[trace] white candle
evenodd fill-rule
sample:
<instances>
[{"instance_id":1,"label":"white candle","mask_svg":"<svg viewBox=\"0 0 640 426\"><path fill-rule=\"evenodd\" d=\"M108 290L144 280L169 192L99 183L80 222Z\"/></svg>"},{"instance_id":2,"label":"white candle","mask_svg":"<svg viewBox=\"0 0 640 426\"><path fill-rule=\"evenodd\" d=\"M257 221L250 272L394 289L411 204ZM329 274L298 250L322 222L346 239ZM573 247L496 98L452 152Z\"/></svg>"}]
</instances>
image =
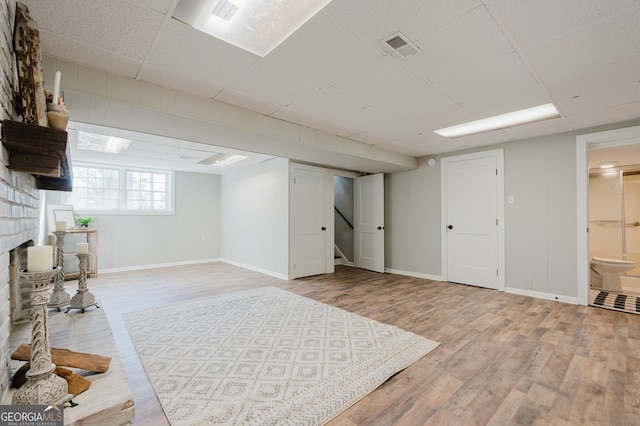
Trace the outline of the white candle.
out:
<instances>
[{"instance_id":1,"label":"white candle","mask_svg":"<svg viewBox=\"0 0 640 426\"><path fill-rule=\"evenodd\" d=\"M27 272L39 272L52 270L53 266L53 246L32 246L27 248Z\"/></svg>"},{"instance_id":2,"label":"white candle","mask_svg":"<svg viewBox=\"0 0 640 426\"><path fill-rule=\"evenodd\" d=\"M67 227L67 223L64 221L56 221L55 224L55 231L66 231Z\"/></svg>"},{"instance_id":3,"label":"white candle","mask_svg":"<svg viewBox=\"0 0 640 426\"><path fill-rule=\"evenodd\" d=\"M77 254L88 254L89 252L89 247L88 243L78 243L77 246Z\"/></svg>"},{"instance_id":4,"label":"white candle","mask_svg":"<svg viewBox=\"0 0 640 426\"><path fill-rule=\"evenodd\" d=\"M52 102L54 105L58 105L60 90L61 72L56 70L54 83L53 98Z\"/></svg>"}]
</instances>

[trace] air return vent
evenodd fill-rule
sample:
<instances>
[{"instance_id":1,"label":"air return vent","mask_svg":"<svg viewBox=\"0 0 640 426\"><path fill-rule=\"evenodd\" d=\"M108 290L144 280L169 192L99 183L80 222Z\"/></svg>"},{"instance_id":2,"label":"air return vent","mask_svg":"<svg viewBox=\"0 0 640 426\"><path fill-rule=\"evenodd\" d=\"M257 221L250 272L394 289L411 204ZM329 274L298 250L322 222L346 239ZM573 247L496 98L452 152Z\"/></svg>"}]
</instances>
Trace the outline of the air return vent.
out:
<instances>
[{"instance_id":1,"label":"air return vent","mask_svg":"<svg viewBox=\"0 0 640 426\"><path fill-rule=\"evenodd\" d=\"M397 32L389 37L383 41L387 49L391 48L391 51L400 57L404 58L418 53L418 49L413 43L408 40L408 38L399 32Z\"/></svg>"}]
</instances>

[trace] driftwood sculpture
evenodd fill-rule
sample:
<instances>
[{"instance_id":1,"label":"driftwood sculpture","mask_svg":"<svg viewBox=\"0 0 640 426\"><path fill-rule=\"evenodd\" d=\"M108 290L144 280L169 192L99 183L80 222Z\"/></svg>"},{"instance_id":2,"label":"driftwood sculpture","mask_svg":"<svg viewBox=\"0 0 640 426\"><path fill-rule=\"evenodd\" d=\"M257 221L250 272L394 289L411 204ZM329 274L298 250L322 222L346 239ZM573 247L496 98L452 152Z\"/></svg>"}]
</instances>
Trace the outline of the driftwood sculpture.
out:
<instances>
[{"instance_id":1,"label":"driftwood sculpture","mask_svg":"<svg viewBox=\"0 0 640 426\"><path fill-rule=\"evenodd\" d=\"M16 9L14 35L14 50L16 55L19 86L19 99L16 106L19 115L22 115L24 122L30 124L37 124L44 127L48 127L47 112L39 34L38 26L31 16L27 7L21 3L16 3Z\"/></svg>"}]
</instances>

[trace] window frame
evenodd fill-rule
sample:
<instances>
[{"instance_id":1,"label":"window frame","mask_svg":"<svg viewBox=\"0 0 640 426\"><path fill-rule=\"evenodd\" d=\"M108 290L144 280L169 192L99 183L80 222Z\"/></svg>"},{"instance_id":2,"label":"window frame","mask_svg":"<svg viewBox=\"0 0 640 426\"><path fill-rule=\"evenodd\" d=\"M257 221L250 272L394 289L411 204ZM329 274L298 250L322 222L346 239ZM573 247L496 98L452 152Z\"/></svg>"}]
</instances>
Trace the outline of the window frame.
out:
<instances>
[{"instance_id":1,"label":"window frame","mask_svg":"<svg viewBox=\"0 0 640 426\"><path fill-rule=\"evenodd\" d=\"M175 172L171 170L167 170L125 166L101 163L75 162L71 167L83 167L101 169L109 169L118 171L118 180L119 208L115 209L90 209L74 207L77 213L96 215L175 215ZM165 182L167 209L162 210L154 209L131 209L127 208L127 200L128 190L127 183L128 172L135 172L161 174L166 175L166 184ZM73 204L73 190L67 194L66 204Z\"/></svg>"}]
</instances>

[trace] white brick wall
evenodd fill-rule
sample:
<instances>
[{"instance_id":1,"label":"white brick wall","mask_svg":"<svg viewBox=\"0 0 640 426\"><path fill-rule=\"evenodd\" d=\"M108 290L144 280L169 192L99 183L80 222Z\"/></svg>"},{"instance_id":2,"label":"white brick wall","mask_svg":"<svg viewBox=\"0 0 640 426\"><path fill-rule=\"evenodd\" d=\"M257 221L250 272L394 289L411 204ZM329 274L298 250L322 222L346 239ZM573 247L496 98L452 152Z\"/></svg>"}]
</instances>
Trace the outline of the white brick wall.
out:
<instances>
[{"instance_id":1,"label":"white brick wall","mask_svg":"<svg viewBox=\"0 0 640 426\"><path fill-rule=\"evenodd\" d=\"M12 173L6 166L8 162L8 154L3 146L0 150L0 355L0 396L4 397L9 387L10 372L8 368L9 354L8 340L11 327L9 293L9 251L29 240L37 241L39 218L39 203L40 191L35 189L33 176L25 173ZM14 22L15 0L0 0L0 120L15 118L16 114L13 103L15 59L12 46L12 38Z\"/></svg>"}]
</instances>

